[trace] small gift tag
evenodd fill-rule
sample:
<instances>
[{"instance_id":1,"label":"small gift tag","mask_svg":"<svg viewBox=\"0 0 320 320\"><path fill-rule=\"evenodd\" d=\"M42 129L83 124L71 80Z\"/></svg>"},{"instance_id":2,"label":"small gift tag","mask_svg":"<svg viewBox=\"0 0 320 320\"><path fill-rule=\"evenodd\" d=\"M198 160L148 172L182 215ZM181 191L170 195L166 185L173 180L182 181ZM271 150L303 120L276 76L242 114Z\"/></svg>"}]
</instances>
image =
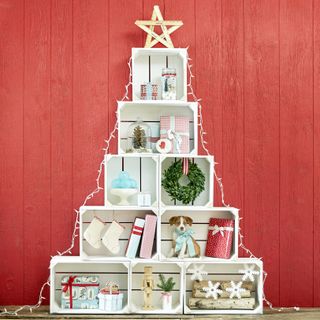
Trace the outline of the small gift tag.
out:
<instances>
[{"instance_id":1,"label":"small gift tag","mask_svg":"<svg viewBox=\"0 0 320 320\"><path fill-rule=\"evenodd\" d=\"M140 192L137 197L138 202L138 206L142 207L147 206L151 206L151 194L146 192Z\"/></svg>"},{"instance_id":2,"label":"small gift tag","mask_svg":"<svg viewBox=\"0 0 320 320\"><path fill-rule=\"evenodd\" d=\"M169 153L172 148L172 144L170 140L168 139L161 139L157 141L156 145L156 149L159 153L164 154L165 154Z\"/></svg>"}]
</instances>

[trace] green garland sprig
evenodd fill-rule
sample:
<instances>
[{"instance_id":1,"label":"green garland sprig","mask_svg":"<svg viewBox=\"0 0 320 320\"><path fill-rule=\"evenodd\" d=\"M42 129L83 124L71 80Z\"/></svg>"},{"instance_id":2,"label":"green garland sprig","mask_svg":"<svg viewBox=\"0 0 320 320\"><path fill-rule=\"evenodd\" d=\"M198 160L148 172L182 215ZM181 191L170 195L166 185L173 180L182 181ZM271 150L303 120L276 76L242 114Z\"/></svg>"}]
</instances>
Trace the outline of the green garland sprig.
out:
<instances>
[{"instance_id":1,"label":"green garland sprig","mask_svg":"<svg viewBox=\"0 0 320 320\"><path fill-rule=\"evenodd\" d=\"M157 284L157 287L161 289L165 292L171 292L173 289L176 283L173 281L173 277L169 277L168 279L165 278L163 274L159 274L159 278L160 282L161 283Z\"/></svg>"},{"instance_id":2,"label":"green garland sprig","mask_svg":"<svg viewBox=\"0 0 320 320\"><path fill-rule=\"evenodd\" d=\"M200 194L205 188L205 177L203 173L196 163L192 163L189 159L189 170L187 175L189 182L186 186L182 186L179 182L179 179L183 176L182 159L180 159L172 164L169 168L164 171L162 182L162 186L172 199L173 200L181 201L185 205L190 203L194 201Z\"/></svg>"}]
</instances>

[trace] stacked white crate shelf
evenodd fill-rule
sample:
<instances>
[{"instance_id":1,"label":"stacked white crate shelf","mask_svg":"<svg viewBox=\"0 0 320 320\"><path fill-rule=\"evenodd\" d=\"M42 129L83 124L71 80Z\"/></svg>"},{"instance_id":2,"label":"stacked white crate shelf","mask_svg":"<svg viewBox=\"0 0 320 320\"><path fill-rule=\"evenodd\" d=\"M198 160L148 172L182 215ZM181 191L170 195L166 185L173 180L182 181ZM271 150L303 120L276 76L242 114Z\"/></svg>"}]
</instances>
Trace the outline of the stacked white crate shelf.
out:
<instances>
[{"instance_id":1,"label":"stacked white crate shelf","mask_svg":"<svg viewBox=\"0 0 320 320\"><path fill-rule=\"evenodd\" d=\"M116 261L99 260L82 260L80 257L70 256L65 257L61 256L53 257L50 264L50 278L51 282L50 293L50 313L77 314L93 314L98 313L102 314L106 312L98 309L61 309L61 296L62 292L61 281L63 275L69 275L80 274L84 276L89 275L95 275L99 276L100 282L102 284L111 279L119 284L120 289L124 296L123 307L121 311L113 312L116 313L128 313L130 309L130 296L129 292L130 288L130 281L129 277L130 273L130 263L125 261L120 262Z\"/></svg>"},{"instance_id":2,"label":"stacked white crate shelf","mask_svg":"<svg viewBox=\"0 0 320 320\"><path fill-rule=\"evenodd\" d=\"M143 121L148 124L151 129L151 137L153 141L157 138L159 139L160 131L160 115L176 115L188 117L189 119L190 133L189 131L190 139L190 154L196 155L198 148L197 144L198 138L197 136L198 132L196 124L197 122L197 103L193 102L180 101L178 100L173 103L170 101L159 100L147 101L144 100L140 101L125 101L118 102L118 115L119 121L118 144L119 148L117 153L122 154L126 152L126 148L128 127L137 120L137 115L143 115ZM154 142L151 149L155 150Z\"/></svg>"},{"instance_id":3,"label":"stacked white crate shelf","mask_svg":"<svg viewBox=\"0 0 320 320\"><path fill-rule=\"evenodd\" d=\"M201 262L205 265L205 269L208 273L208 277L213 281L228 281L232 280L237 282L241 281L242 275L238 272L246 266L250 267L253 265L255 269L259 271L259 275L255 275L255 280L252 284L255 290L251 294L251 298L255 299L255 305L253 309L249 310L244 306L237 308L232 307L233 300L226 299L230 304L230 309L219 309L218 305L215 310L193 309L188 305L188 302L192 292L192 287L191 274L187 271L194 266L194 262L185 264L186 271L184 279L184 288L185 292L184 307L184 314L226 314L224 313L232 314L261 314L263 311L263 270L262 261L258 259L244 258L237 258L233 260L218 260L214 262L208 262L210 261ZM219 303L219 300L212 299L212 304ZM197 298L192 299L197 303Z\"/></svg>"},{"instance_id":4,"label":"stacked white crate shelf","mask_svg":"<svg viewBox=\"0 0 320 320\"><path fill-rule=\"evenodd\" d=\"M151 195L151 208L158 208L159 198L159 182L158 178L159 164L159 160L157 155L149 154L125 154L121 155L106 155L105 160L105 206L114 206L118 201L118 197L110 193L112 181L118 177L119 173L123 170L129 173L130 177L134 179L138 184L138 188L141 192L148 191ZM130 199L130 210L134 207L138 207L137 199L137 195L133 195ZM122 205L121 208L125 208Z\"/></svg>"},{"instance_id":5,"label":"stacked white crate shelf","mask_svg":"<svg viewBox=\"0 0 320 320\"><path fill-rule=\"evenodd\" d=\"M123 310L111 313L161 314L165 313L178 314L249 314L262 313L263 300L262 262L256 259L238 258L238 240L239 228L238 209L230 207L214 207L213 183L214 163L212 156L198 156L198 112L197 103L187 101L187 49L132 48L132 93L133 101L125 102L118 102L118 155L105 155L105 206L88 206L80 208L80 257L54 257L51 262L51 296L50 309L52 313L107 314L107 312L96 309L62 309L60 304L61 294L61 274L99 274L101 284L107 280L113 280L120 283L120 289L124 294ZM204 264L210 280L231 280L240 281L242 276L239 270L253 264L260 273L254 280L256 306L252 309L192 309L188 303L193 288L189 270L195 264ZM154 145L151 153L126 153L126 143L128 127L139 118L150 125L153 139L160 137L160 115L181 115L189 117L190 137L190 153L161 155L155 152ZM187 156L198 165L205 175L205 189L192 204L187 206L171 200L161 186L161 178L165 169L169 167L172 162ZM155 242L151 259L129 259L125 257L125 251L134 217L145 217L146 213L157 216L157 222ZM200 245L200 258L169 258L168 253L171 247L172 228L169 224L169 218L176 215L186 215L193 219L194 238ZM226 218L234 220L233 242L231 252L231 258L227 260L206 257L204 254L210 218ZM155 288L153 296L154 310L142 310L143 294L141 287L144 266L152 266L155 282L159 273L173 276L176 286L173 292L173 311L163 311L160 304L161 290ZM126 227L120 239L120 253L114 256L105 248L95 249L88 244L84 238L84 232L95 216L106 223L106 229L114 219ZM161 100L145 101L139 100L141 84L148 81L151 74L151 81L160 85L161 69L169 65L177 69L177 100ZM118 206L116 197L110 193L111 183L122 169L126 171L137 181L139 190L151 192L151 207L139 207L135 195L130 200L130 206Z\"/></svg>"},{"instance_id":6,"label":"stacked white crate shelf","mask_svg":"<svg viewBox=\"0 0 320 320\"><path fill-rule=\"evenodd\" d=\"M132 224L133 224L135 217L145 218L146 214L150 214L158 216L158 210L150 207L138 207L134 209L125 209L121 206L116 206L112 207L108 206L88 206L80 208L80 257L85 260L97 260L120 261L128 260L125 256L125 251L127 243L129 239ZM102 234L104 233L112 221L115 220L125 227L125 229L120 239L120 254L114 255L103 246L98 249L96 249L89 245L83 236L86 229L95 216L106 224ZM151 259L158 260L158 249L157 236Z\"/></svg>"}]
</instances>

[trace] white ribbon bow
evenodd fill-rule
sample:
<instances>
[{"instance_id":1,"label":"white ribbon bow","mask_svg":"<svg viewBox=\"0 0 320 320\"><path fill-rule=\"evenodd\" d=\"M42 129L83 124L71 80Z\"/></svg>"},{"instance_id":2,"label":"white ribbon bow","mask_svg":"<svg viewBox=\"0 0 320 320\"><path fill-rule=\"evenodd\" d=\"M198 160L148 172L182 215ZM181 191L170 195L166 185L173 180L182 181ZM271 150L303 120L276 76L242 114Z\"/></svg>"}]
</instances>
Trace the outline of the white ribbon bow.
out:
<instances>
[{"instance_id":1,"label":"white ribbon bow","mask_svg":"<svg viewBox=\"0 0 320 320\"><path fill-rule=\"evenodd\" d=\"M179 154L181 149L180 149L182 141L182 138L179 133L176 132L171 129L170 128L167 132L168 139L171 140L175 140L175 144L177 152L178 152Z\"/></svg>"},{"instance_id":2,"label":"white ribbon bow","mask_svg":"<svg viewBox=\"0 0 320 320\"><path fill-rule=\"evenodd\" d=\"M220 227L217 225L213 225L215 226L209 226L208 230L212 230L212 234L213 236L218 233L220 233L223 237L224 235L224 231L232 231L235 229L232 227Z\"/></svg>"}]
</instances>

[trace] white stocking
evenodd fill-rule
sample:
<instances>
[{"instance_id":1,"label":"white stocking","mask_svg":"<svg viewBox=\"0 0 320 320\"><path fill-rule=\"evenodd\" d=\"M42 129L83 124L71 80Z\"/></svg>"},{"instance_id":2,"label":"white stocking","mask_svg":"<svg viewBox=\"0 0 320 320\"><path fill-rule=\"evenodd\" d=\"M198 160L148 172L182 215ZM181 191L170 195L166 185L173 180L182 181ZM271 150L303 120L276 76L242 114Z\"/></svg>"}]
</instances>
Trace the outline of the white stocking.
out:
<instances>
[{"instance_id":1,"label":"white stocking","mask_svg":"<svg viewBox=\"0 0 320 320\"><path fill-rule=\"evenodd\" d=\"M112 222L102 239L102 242L107 249L113 254L116 254L120 252L120 244L119 240L120 236L124 230L124 227L119 224L118 222L114 221L112 221Z\"/></svg>"},{"instance_id":2,"label":"white stocking","mask_svg":"<svg viewBox=\"0 0 320 320\"><path fill-rule=\"evenodd\" d=\"M103 229L105 225L104 224L101 220L95 217L93 219L84 233L84 237L89 244L93 247L97 249L101 248L101 232Z\"/></svg>"}]
</instances>

